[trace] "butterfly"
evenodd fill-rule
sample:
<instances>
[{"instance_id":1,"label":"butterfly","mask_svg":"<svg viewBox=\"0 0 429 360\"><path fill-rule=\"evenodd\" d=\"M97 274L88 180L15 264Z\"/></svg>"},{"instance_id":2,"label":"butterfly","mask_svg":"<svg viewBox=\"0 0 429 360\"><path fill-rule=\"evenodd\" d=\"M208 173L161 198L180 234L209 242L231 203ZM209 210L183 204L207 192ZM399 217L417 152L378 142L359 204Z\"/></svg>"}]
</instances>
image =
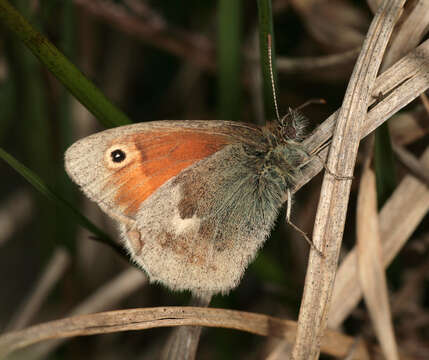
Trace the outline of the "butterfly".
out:
<instances>
[{"instance_id":1,"label":"butterfly","mask_svg":"<svg viewBox=\"0 0 429 360\"><path fill-rule=\"evenodd\" d=\"M88 197L118 223L123 243L135 263L145 271L151 281L161 283L173 290L188 290L197 296L226 293L238 285L246 268L269 235L281 208L288 198L288 192L298 178L308 156L300 144L304 134L303 116L292 110L284 118L261 127L246 123L226 121L155 121L113 128L89 136L76 142L65 152L65 170Z\"/></svg>"}]
</instances>

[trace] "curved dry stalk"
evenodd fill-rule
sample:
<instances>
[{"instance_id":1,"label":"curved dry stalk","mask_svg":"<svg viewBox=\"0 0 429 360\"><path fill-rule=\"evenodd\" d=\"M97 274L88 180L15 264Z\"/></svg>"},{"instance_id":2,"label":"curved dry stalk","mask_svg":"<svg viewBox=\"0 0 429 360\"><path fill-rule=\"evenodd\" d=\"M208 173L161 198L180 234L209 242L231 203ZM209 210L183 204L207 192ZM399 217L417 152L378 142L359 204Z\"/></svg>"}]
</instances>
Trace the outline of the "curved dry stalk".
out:
<instances>
[{"instance_id":1,"label":"curved dry stalk","mask_svg":"<svg viewBox=\"0 0 429 360\"><path fill-rule=\"evenodd\" d=\"M319 353L319 346L327 321L346 215L351 184L350 180L340 180L328 173L325 173L315 223L313 235L313 244L323 252L324 257L318 256L316 252L311 250L304 291L300 312L296 340L292 354L292 358L296 360L318 359ZM361 132L361 127L367 114L371 93L383 55L395 23L401 12L405 0L385 0L376 14L373 20L363 45L362 50L350 80L341 109L338 116L327 163L327 167L337 175L344 177L351 176L354 168Z\"/></svg>"},{"instance_id":2,"label":"curved dry stalk","mask_svg":"<svg viewBox=\"0 0 429 360\"><path fill-rule=\"evenodd\" d=\"M220 327L245 331L262 336L272 336L284 339L292 343L295 337L296 326L295 322L265 315L231 310L208 308L186 307L155 307L157 308L132 309L106 312L79 316L53 321L30 327L24 330L6 334L0 336L0 358L18 349L49 339L57 339L74 336L81 336L111 333L121 331L139 330L159 327L180 326L197 326ZM327 331L322 341L322 349L325 353L338 357L345 357L351 348L355 346L355 339L334 331Z\"/></svg>"}]
</instances>

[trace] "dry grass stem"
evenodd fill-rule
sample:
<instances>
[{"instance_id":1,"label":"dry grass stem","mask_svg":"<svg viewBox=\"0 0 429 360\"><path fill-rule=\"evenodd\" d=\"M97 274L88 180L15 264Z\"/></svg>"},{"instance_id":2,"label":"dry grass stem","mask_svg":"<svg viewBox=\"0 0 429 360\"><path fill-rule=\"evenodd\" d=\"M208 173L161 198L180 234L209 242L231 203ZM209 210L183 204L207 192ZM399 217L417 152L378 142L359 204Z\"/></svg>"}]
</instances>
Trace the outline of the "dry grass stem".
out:
<instances>
[{"instance_id":1,"label":"dry grass stem","mask_svg":"<svg viewBox=\"0 0 429 360\"><path fill-rule=\"evenodd\" d=\"M385 204L379 214L379 223L380 237L382 241L383 264L386 268L392 261L415 230L429 210L429 190L426 186L413 176L406 176L389 199ZM352 249L344 259L337 273L332 299L331 309L329 315L328 326L333 329L338 328L346 318L357 305L361 298L362 293L357 276L357 260L356 249ZM422 157L421 161L422 165L429 167L429 148Z\"/></svg>"},{"instance_id":2,"label":"dry grass stem","mask_svg":"<svg viewBox=\"0 0 429 360\"><path fill-rule=\"evenodd\" d=\"M382 258L382 250L379 229L377 206L377 197L375 175L373 171L369 166L369 161L367 161L360 182L357 206L357 234L358 274L366 305L368 309L378 339L384 354L387 359L397 360L399 357L395 339L389 303L388 291L385 273Z\"/></svg>"},{"instance_id":3,"label":"dry grass stem","mask_svg":"<svg viewBox=\"0 0 429 360\"><path fill-rule=\"evenodd\" d=\"M40 278L35 285L33 290L29 297L25 301L18 309L14 316L4 331L9 331L21 329L30 323L31 319L36 315L45 300L64 273L70 263L70 254L62 247L60 247L55 250L53 255L47 264L45 269Z\"/></svg>"},{"instance_id":4,"label":"dry grass stem","mask_svg":"<svg viewBox=\"0 0 429 360\"><path fill-rule=\"evenodd\" d=\"M325 254L323 258L317 255L316 251L311 251L297 330L297 336L292 355L292 359L299 360L317 359L319 355L319 345L326 327L330 302L344 227L351 184L351 180L338 180L332 175L325 173L313 234L313 243ZM404 0L393 1L385 0L377 12L372 22L348 86L341 109L338 116L327 163L327 167L338 176L352 176L360 139L361 127L367 114L371 93L384 52L396 21L401 13Z\"/></svg>"},{"instance_id":5,"label":"dry grass stem","mask_svg":"<svg viewBox=\"0 0 429 360\"><path fill-rule=\"evenodd\" d=\"M0 336L0 356L5 356L13 351L41 341L76 336L81 336L112 333L120 331L140 330L158 327L181 326L197 326L220 327L244 331L263 336L272 336L284 339L291 343L295 337L296 323L292 321L271 317L266 315L222 309L186 307L159 307L155 308L134 309L113 311L87 315L82 315L50 322L30 327L24 330L11 333ZM355 344L355 339L333 331L327 331L322 340L322 351L336 357L344 357ZM358 350L356 358L360 358L360 351L366 350ZM360 345L357 349L363 349Z\"/></svg>"}]
</instances>

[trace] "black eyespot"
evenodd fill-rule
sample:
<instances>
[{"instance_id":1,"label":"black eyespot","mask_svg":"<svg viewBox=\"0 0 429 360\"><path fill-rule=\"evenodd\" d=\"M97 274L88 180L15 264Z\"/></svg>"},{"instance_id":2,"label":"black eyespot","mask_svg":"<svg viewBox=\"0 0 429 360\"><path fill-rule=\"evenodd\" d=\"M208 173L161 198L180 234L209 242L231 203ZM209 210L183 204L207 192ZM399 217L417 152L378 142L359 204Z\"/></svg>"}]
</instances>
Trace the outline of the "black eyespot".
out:
<instances>
[{"instance_id":1,"label":"black eyespot","mask_svg":"<svg viewBox=\"0 0 429 360\"><path fill-rule=\"evenodd\" d=\"M112 150L111 155L112 161L116 163L119 163L125 160L126 159L126 155L125 152L119 149L117 149L113 151Z\"/></svg>"}]
</instances>

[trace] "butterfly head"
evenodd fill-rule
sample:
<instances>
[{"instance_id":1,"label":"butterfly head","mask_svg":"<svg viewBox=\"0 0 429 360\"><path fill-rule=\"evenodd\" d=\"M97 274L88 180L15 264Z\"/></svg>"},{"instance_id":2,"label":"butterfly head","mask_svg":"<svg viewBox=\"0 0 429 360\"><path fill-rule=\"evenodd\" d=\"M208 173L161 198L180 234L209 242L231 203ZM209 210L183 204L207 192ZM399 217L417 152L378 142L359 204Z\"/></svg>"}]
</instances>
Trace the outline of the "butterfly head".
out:
<instances>
[{"instance_id":1,"label":"butterfly head","mask_svg":"<svg viewBox=\"0 0 429 360\"><path fill-rule=\"evenodd\" d=\"M305 135L305 132L307 121L304 115L302 115L299 111L289 108L289 110L286 115L285 115L277 121L277 127L278 135L280 139L286 142L294 141L298 142L302 141Z\"/></svg>"}]
</instances>

